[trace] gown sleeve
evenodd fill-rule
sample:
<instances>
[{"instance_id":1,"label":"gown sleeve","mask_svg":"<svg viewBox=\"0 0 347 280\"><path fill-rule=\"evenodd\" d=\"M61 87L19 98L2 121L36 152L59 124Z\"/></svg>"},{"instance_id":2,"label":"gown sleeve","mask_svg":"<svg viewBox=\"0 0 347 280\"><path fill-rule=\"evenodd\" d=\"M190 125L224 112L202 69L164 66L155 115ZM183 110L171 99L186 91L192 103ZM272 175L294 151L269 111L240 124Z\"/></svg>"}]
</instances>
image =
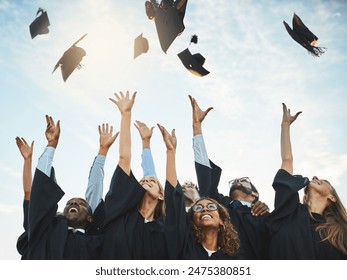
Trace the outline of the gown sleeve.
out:
<instances>
[{"instance_id":1,"label":"gown sleeve","mask_svg":"<svg viewBox=\"0 0 347 280\"><path fill-rule=\"evenodd\" d=\"M285 218L291 215L295 211L300 204L299 191L303 188L309 183L309 179L307 177L303 177L299 175L294 176L282 169L280 169L275 176L273 183L273 187L275 191L275 208L269 216L269 220L273 227L278 227L281 221Z\"/></svg>"},{"instance_id":2,"label":"gown sleeve","mask_svg":"<svg viewBox=\"0 0 347 280\"><path fill-rule=\"evenodd\" d=\"M64 193L60 187L50 178L55 176L49 177L37 168L34 175L30 199L28 219L28 239L31 247L33 247L35 243L40 241L50 225L56 214L58 207L58 203L64 195ZM52 174L54 174L54 170L52 166Z\"/></svg>"},{"instance_id":3,"label":"gown sleeve","mask_svg":"<svg viewBox=\"0 0 347 280\"><path fill-rule=\"evenodd\" d=\"M165 201L166 207L165 228L165 232L168 251L170 259L182 259L183 255L183 251L185 246L187 232L189 232L189 227L187 214L185 208L184 199L184 195L181 187L179 183L177 185L175 189L168 181L166 181L165 188Z\"/></svg>"},{"instance_id":4,"label":"gown sleeve","mask_svg":"<svg viewBox=\"0 0 347 280\"><path fill-rule=\"evenodd\" d=\"M134 176L131 171L130 176L125 173L118 165L115 171L111 180L110 188L108 192L105 197L105 226L114 220L124 215L131 209L137 206L143 197L145 193L145 191Z\"/></svg>"}]
</instances>

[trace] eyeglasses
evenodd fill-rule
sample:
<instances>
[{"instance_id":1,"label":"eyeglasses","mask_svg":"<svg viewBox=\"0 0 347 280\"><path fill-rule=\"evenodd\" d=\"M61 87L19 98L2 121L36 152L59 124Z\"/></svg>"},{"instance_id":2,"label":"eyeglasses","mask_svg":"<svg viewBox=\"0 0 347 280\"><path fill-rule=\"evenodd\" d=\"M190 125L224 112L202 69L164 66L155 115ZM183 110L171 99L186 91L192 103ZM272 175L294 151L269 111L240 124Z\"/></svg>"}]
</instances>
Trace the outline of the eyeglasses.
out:
<instances>
[{"instance_id":1,"label":"eyeglasses","mask_svg":"<svg viewBox=\"0 0 347 280\"><path fill-rule=\"evenodd\" d=\"M259 193L253 184L252 184L250 179L248 178L250 177L240 177L242 178L237 178L233 180L229 181L229 185L230 189L229 195L231 196L231 193L236 190L239 190L243 192L248 195L251 195L255 197L253 203L255 203L259 198ZM250 188L246 187L241 183L246 182L250 184Z\"/></svg>"},{"instance_id":2,"label":"eyeglasses","mask_svg":"<svg viewBox=\"0 0 347 280\"><path fill-rule=\"evenodd\" d=\"M205 206L201 204L195 204L192 208L192 209L194 213L198 213L202 211L205 207L210 211L216 211L218 209L218 205L215 203L210 203L206 205Z\"/></svg>"},{"instance_id":3,"label":"eyeglasses","mask_svg":"<svg viewBox=\"0 0 347 280\"><path fill-rule=\"evenodd\" d=\"M229 180L229 184L228 182L230 189L233 185L237 185L238 183L247 182L251 184L251 179L250 181L249 177L242 177L240 178L236 178L230 181Z\"/></svg>"}]
</instances>

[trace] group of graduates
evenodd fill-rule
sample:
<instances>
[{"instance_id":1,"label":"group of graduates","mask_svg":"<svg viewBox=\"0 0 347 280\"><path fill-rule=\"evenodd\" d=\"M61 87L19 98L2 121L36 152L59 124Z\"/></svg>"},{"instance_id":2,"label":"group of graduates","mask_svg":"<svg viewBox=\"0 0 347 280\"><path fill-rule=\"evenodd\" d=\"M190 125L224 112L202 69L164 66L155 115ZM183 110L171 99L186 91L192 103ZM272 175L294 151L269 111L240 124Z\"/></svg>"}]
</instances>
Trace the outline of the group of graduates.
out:
<instances>
[{"instance_id":1,"label":"group of graduates","mask_svg":"<svg viewBox=\"0 0 347 280\"><path fill-rule=\"evenodd\" d=\"M55 122L51 116L46 115L47 126L45 133L47 145L39 160L32 180L32 158L34 141L29 145L24 138L16 137L17 145L24 159L23 174L24 200L24 233L18 238L17 249L22 259L33 260L64 260L149 259L177 260L184 259L246 259L250 260L267 259L347 259L347 216L345 208L331 184L315 176L311 179L293 174L293 160L290 138L290 127L301 112L292 115L284 103L281 130L281 152L282 164L273 181L275 193L274 210L270 213L268 206L259 200L259 193L248 177L237 178L229 182L230 190L228 196L219 193L218 187L222 170L209 159L202 134L202 123L212 107L202 111L196 100L189 95L192 109L193 144L197 185L191 182L178 183L175 163L177 141L174 128L170 134L163 125L158 124L166 149L166 178L164 188L158 180L151 152L151 139L154 127L150 128L142 122L136 120L135 124L142 140L142 161L143 177L138 181L132 172L131 163L131 115L137 93L120 92L110 99L117 107L121 116L120 131L113 134L113 127L106 124L99 125L99 150L90 170L85 198L73 198L68 201L62 213L58 213L58 203L65 194L57 183L52 161L60 138L60 121ZM111 180L107 194L103 197L104 166L108 150L119 137L119 160ZM304 197L301 203L298 191L304 188Z\"/></svg>"}]
</instances>

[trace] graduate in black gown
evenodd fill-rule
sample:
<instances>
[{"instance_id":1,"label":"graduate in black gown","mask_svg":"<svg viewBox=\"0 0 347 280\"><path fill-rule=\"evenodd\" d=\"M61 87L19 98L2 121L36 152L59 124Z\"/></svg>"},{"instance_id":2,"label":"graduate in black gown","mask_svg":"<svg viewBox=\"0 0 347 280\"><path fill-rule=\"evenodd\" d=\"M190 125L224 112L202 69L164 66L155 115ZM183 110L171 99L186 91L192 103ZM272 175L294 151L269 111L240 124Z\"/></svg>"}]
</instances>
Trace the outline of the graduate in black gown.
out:
<instances>
[{"instance_id":1,"label":"graduate in black gown","mask_svg":"<svg viewBox=\"0 0 347 280\"><path fill-rule=\"evenodd\" d=\"M16 137L16 143L19 150L22 156L24 161L23 166L23 175L22 179L23 183L24 198L23 203L23 224L24 232L20 236L17 241L17 252L21 255L21 259L27 259L26 255L28 248L28 232L27 234L28 226L28 211L32 181L32 157L34 145L34 141L33 140L30 146L23 137Z\"/></svg>"},{"instance_id":2,"label":"graduate in black gown","mask_svg":"<svg viewBox=\"0 0 347 280\"><path fill-rule=\"evenodd\" d=\"M54 153L59 141L60 131L60 120L55 124L52 117L46 115L46 119L47 125L45 133L48 144L44 152L39 159L33 180L30 198L28 220L28 242L27 259L44 259L48 260L75 259L81 260L88 259L99 259L101 247L101 235L94 235L88 234L88 228L92 224L93 218L92 210L87 201L82 198L72 198L66 204L63 213L57 213L58 203L65 194L55 181L55 173L52 164ZM94 212L99 213L98 208ZM99 220L98 216L95 220Z\"/></svg>"},{"instance_id":3,"label":"graduate in black gown","mask_svg":"<svg viewBox=\"0 0 347 280\"><path fill-rule=\"evenodd\" d=\"M165 128L158 124L160 130L167 148L166 183L165 189L166 215L165 225L168 233L167 237L171 246L169 249L173 257L177 259L205 260L214 259L244 259L243 255L239 250L239 243L238 234L230 222L230 218L226 209L215 200L208 198L201 198L194 201L187 214L185 204L185 197L177 178L175 159L177 142L174 129L170 135Z\"/></svg>"},{"instance_id":4,"label":"graduate in black gown","mask_svg":"<svg viewBox=\"0 0 347 280\"><path fill-rule=\"evenodd\" d=\"M270 225L272 237L270 248L270 259L305 259L303 260L321 259L325 260L332 259L347 259L347 217L345 208L331 184L327 181L314 176L311 181L308 178L297 175L293 175L293 157L291 148L290 133L290 126L297 118L301 112L299 112L292 116L287 106L283 103L283 114L281 128L281 154L282 162L281 167L274 178L273 187L275 191L275 209L270 215ZM304 188L304 195L302 204L300 202L298 192Z\"/></svg>"},{"instance_id":5,"label":"graduate in black gown","mask_svg":"<svg viewBox=\"0 0 347 280\"><path fill-rule=\"evenodd\" d=\"M202 132L202 123L207 115L213 108L209 107L206 111L201 110L195 98L189 96L192 108L193 143L196 173L198 182L200 195L210 197L216 200L228 209L231 221L238 232L241 244L241 249L243 250L246 259L268 259L268 253L269 235L266 224L266 219L269 209L266 204L258 200L259 194L248 178L239 178L232 181L229 196L226 196L218 192L218 187L222 170L208 158Z\"/></svg>"},{"instance_id":6,"label":"graduate in black gown","mask_svg":"<svg viewBox=\"0 0 347 280\"><path fill-rule=\"evenodd\" d=\"M157 178L153 176L145 176L139 182L134 176L131 170L131 136L130 129L132 108L136 97L136 91L130 98L129 91L124 95L121 91L119 94L115 93L115 99L109 99L116 104L121 114L120 142L119 151L119 161L112 178L109 191L105 197L105 211L106 215L105 220L103 259L169 259L168 249L165 245L164 216L164 190Z\"/></svg>"}]
</instances>

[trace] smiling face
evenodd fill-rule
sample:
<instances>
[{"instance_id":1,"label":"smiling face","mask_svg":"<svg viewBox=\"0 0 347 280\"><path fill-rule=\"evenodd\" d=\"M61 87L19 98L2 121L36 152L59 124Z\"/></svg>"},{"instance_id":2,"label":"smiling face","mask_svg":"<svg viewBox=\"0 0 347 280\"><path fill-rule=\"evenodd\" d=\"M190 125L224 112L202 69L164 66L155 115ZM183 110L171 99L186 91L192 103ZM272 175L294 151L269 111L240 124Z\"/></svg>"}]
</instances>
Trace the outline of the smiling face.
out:
<instances>
[{"instance_id":1,"label":"smiling face","mask_svg":"<svg viewBox=\"0 0 347 280\"><path fill-rule=\"evenodd\" d=\"M193 215L193 222L197 228L204 229L218 229L219 227L222 223L218 210L219 208L218 204L217 204L210 200L206 199L201 199L196 202L192 207Z\"/></svg>"},{"instance_id":2,"label":"smiling face","mask_svg":"<svg viewBox=\"0 0 347 280\"><path fill-rule=\"evenodd\" d=\"M332 190L333 189L331 185L328 181L323 179L319 179L317 176L313 176L312 180L309 183L307 187L307 190L311 191L309 192L314 192L318 194L323 197L325 197L330 200L334 202L336 201L336 197L331 193L333 193Z\"/></svg>"},{"instance_id":3,"label":"smiling face","mask_svg":"<svg viewBox=\"0 0 347 280\"><path fill-rule=\"evenodd\" d=\"M72 198L67 202L63 212L65 217L67 218L69 226L76 228L81 228L86 229L92 220L92 211L87 201L81 198Z\"/></svg>"},{"instance_id":4,"label":"smiling face","mask_svg":"<svg viewBox=\"0 0 347 280\"><path fill-rule=\"evenodd\" d=\"M164 192L162 187L159 182L155 177L151 176L144 176L139 182L141 186L145 189L147 193L151 198L155 200L156 199L163 200L164 195L163 197Z\"/></svg>"}]
</instances>

